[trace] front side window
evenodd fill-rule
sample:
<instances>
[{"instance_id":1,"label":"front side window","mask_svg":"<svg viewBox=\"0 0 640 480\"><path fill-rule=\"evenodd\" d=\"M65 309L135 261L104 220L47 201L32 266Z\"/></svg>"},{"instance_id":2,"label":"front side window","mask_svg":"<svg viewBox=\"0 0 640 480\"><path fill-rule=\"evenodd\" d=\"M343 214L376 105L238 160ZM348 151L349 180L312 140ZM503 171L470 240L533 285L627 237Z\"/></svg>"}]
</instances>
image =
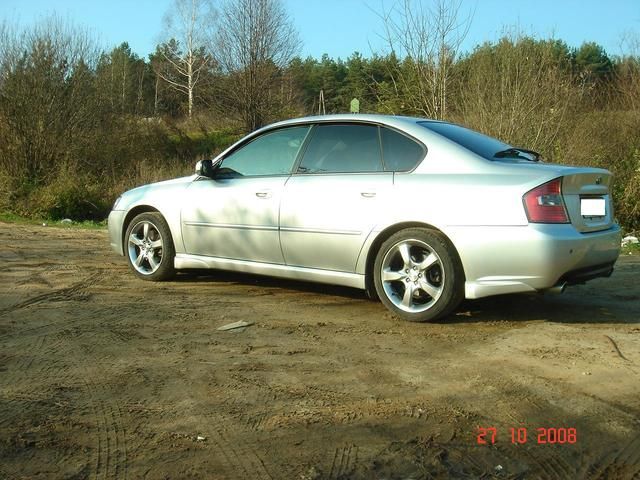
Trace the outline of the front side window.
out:
<instances>
[{"instance_id":1,"label":"front side window","mask_svg":"<svg viewBox=\"0 0 640 480\"><path fill-rule=\"evenodd\" d=\"M301 146L310 127L306 126L285 128L263 134L249 143L234 151L223 160L218 172L222 176L236 177L243 176L255 176L286 175L290 174Z\"/></svg>"},{"instance_id":2,"label":"front side window","mask_svg":"<svg viewBox=\"0 0 640 480\"><path fill-rule=\"evenodd\" d=\"M298 173L344 173L379 172L383 170L377 126L349 124L337 125L321 125L315 127L299 168Z\"/></svg>"},{"instance_id":3,"label":"front side window","mask_svg":"<svg viewBox=\"0 0 640 480\"><path fill-rule=\"evenodd\" d=\"M402 134L387 128L382 127L381 132L382 147L385 167L386 171L393 171L404 172L412 170L425 155L425 149L422 145Z\"/></svg>"}]
</instances>

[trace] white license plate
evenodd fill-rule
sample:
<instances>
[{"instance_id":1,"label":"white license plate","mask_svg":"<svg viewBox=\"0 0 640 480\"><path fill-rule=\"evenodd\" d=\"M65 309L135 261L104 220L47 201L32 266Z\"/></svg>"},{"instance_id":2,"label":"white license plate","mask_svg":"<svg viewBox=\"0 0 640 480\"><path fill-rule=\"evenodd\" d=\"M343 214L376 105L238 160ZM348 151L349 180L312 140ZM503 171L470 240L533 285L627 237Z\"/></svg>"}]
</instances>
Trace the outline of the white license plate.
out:
<instances>
[{"instance_id":1,"label":"white license plate","mask_svg":"<svg viewBox=\"0 0 640 480\"><path fill-rule=\"evenodd\" d=\"M601 216L605 216L605 198L582 198L581 201L581 215L584 217Z\"/></svg>"}]
</instances>

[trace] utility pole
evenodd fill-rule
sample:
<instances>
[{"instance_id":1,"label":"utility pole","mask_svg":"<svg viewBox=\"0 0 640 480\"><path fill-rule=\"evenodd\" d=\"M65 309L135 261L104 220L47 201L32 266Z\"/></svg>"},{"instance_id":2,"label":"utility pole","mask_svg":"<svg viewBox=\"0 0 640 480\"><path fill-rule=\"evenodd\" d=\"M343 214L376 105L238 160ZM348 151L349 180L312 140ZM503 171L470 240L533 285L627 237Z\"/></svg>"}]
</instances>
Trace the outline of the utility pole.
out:
<instances>
[{"instance_id":1,"label":"utility pole","mask_svg":"<svg viewBox=\"0 0 640 480\"><path fill-rule=\"evenodd\" d=\"M323 90L321 89L319 94L319 98L318 115L326 115L325 102Z\"/></svg>"}]
</instances>

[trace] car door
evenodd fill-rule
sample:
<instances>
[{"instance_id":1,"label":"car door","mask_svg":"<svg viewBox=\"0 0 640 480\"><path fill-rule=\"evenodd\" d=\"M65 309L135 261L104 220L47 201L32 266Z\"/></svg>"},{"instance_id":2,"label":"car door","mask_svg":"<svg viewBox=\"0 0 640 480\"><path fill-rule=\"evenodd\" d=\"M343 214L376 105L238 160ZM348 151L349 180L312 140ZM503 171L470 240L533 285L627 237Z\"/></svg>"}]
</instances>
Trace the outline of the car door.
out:
<instances>
[{"instance_id":1,"label":"car door","mask_svg":"<svg viewBox=\"0 0 640 480\"><path fill-rule=\"evenodd\" d=\"M301 146L308 131L309 126L296 126L266 132L227 154L215 172L214 178L202 177L193 182L187 190L183 205L181 218L184 243L186 252L191 254L280 264L284 263L280 242L278 227L279 211L283 188L290 174Z\"/></svg>"},{"instance_id":2,"label":"car door","mask_svg":"<svg viewBox=\"0 0 640 480\"><path fill-rule=\"evenodd\" d=\"M382 162L378 126L352 123L348 124L319 124L314 127L297 170L287 181L281 203L280 218L280 237L286 265L308 267L354 273L358 256L366 239L376 224L378 215L392 187L393 173L384 171Z\"/></svg>"}]
</instances>

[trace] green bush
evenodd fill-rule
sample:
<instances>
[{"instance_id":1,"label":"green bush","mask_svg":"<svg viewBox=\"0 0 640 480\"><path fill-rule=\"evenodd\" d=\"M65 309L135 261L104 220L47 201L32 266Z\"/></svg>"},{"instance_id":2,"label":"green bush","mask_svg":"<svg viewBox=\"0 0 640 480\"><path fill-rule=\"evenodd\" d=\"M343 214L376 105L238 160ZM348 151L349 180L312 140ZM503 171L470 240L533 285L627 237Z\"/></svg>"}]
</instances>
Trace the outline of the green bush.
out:
<instances>
[{"instance_id":1,"label":"green bush","mask_svg":"<svg viewBox=\"0 0 640 480\"><path fill-rule=\"evenodd\" d=\"M12 201L12 193L14 189L8 173L1 168L0 169L0 211L8 211L11 209Z\"/></svg>"},{"instance_id":2,"label":"green bush","mask_svg":"<svg viewBox=\"0 0 640 480\"><path fill-rule=\"evenodd\" d=\"M52 183L41 187L34 188L28 196L26 204L28 212L20 212L43 218L58 219L69 218L73 220L103 220L107 216L111 206L107 201L107 190L97 180L86 177L82 178L67 171L63 170Z\"/></svg>"},{"instance_id":3,"label":"green bush","mask_svg":"<svg viewBox=\"0 0 640 480\"><path fill-rule=\"evenodd\" d=\"M226 148L243 136L231 130L226 130L215 131L187 133L180 131L174 132L168 136L169 143L168 148L166 153L171 157L183 159L210 158Z\"/></svg>"}]
</instances>

